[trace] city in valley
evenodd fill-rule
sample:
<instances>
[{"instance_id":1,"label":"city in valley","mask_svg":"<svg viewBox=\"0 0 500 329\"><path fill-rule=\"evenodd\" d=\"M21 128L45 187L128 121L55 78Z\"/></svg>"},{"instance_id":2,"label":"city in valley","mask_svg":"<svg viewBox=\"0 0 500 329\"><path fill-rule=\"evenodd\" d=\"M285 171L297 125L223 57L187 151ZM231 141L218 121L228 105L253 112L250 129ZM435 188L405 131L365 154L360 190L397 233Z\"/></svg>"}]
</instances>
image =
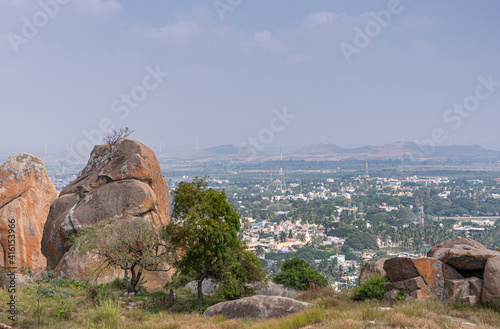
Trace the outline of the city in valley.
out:
<instances>
[{"instance_id":1,"label":"city in valley","mask_svg":"<svg viewBox=\"0 0 500 329\"><path fill-rule=\"evenodd\" d=\"M500 248L500 152L486 150L478 146L439 147L437 156L407 165L408 155L418 151L414 143L394 143L377 147L365 147L362 152L331 152L332 144L314 145L285 154L260 154L258 159L248 162L248 154L231 145L182 152L158 153L159 161L170 191L174 191L179 182L205 177L209 187L224 191L228 199L239 212L241 219L240 237L249 249L258 256L269 275L276 275L285 259L296 257L302 258L326 277L333 288L339 290L357 286L361 268L369 260L395 256L423 257L434 244L456 237L470 237L490 248ZM77 176L77 163L69 167L55 155L47 157L48 174L60 190ZM372 149L383 150L374 154ZM476 153L476 157L471 159L471 153Z\"/></svg>"}]
</instances>

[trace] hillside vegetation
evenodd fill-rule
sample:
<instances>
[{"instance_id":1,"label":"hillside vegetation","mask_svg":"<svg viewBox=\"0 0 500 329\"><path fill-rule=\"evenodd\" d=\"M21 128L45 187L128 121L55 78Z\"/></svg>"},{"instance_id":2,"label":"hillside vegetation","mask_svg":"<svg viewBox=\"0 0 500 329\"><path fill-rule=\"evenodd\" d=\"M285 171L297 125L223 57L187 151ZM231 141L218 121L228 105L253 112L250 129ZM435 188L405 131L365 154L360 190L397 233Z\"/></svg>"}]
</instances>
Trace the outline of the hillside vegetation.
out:
<instances>
[{"instance_id":1,"label":"hillside vegetation","mask_svg":"<svg viewBox=\"0 0 500 329\"><path fill-rule=\"evenodd\" d=\"M263 321L259 320L227 319L223 317L203 318L197 308L197 294L185 288L176 291L176 298L173 304L163 304L159 300L168 294L163 290L132 297L119 297L126 291L119 281L107 285L89 288L77 282L65 281L62 285L72 293L70 298L49 298L41 299L41 328L65 329L80 328L170 328L211 328L215 329L250 328L368 328L469 328L468 323L473 324L478 328L500 328L500 311L486 306L470 306L431 301L406 300L392 304L376 300L354 301L351 297L352 291L336 292L328 288L313 288L301 294L297 299L312 303L312 307L306 311L282 318ZM17 292L19 321L13 323L8 319L5 310L0 314L0 321L16 328L37 328L37 314L36 298L25 289ZM205 305L209 306L218 302L217 297L205 296ZM6 290L0 290L0 299L6 300L10 297Z\"/></svg>"}]
</instances>

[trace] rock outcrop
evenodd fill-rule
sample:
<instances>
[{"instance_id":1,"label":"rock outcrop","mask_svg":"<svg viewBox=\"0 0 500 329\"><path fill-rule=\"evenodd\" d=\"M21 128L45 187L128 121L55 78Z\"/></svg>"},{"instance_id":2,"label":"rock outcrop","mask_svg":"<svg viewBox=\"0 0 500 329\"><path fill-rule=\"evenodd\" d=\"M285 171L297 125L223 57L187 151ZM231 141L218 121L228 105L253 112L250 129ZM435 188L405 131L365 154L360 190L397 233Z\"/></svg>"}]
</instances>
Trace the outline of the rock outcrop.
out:
<instances>
[{"instance_id":1,"label":"rock outcrop","mask_svg":"<svg viewBox=\"0 0 500 329\"><path fill-rule=\"evenodd\" d=\"M481 295L483 301L488 301L494 305L500 306L500 252L499 255L489 258L485 266L483 280L483 286L482 290Z\"/></svg>"},{"instance_id":2,"label":"rock outcrop","mask_svg":"<svg viewBox=\"0 0 500 329\"><path fill-rule=\"evenodd\" d=\"M41 160L34 156L26 153L20 153L10 157L0 165L0 266L13 266L19 268L27 267L37 272L45 268L46 260L41 251L41 243L44 226L49 212L50 204L58 197L58 192L48 177L45 167ZM15 264L11 264L8 255L8 240L15 240ZM13 222L15 234L15 239L9 238L9 220Z\"/></svg>"},{"instance_id":3,"label":"rock outcrop","mask_svg":"<svg viewBox=\"0 0 500 329\"><path fill-rule=\"evenodd\" d=\"M385 299L393 301L400 291L406 296L422 299L438 299L455 302L463 302L473 305L485 300L500 307L500 252L490 250L474 240L462 238L445 241L431 248L426 257L418 258L397 257L386 260L383 265L387 277L391 282L386 284L387 293Z\"/></svg>"},{"instance_id":4,"label":"rock outcrop","mask_svg":"<svg viewBox=\"0 0 500 329\"><path fill-rule=\"evenodd\" d=\"M381 258L379 259L367 262L363 267L360 273L359 280L359 284L360 284L366 280L376 275L382 277L386 276L386 273L383 267L385 262L389 258Z\"/></svg>"},{"instance_id":5,"label":"rock outcrop","mask_svg":"<svg viewBox=\"0 0 500 329\"><path fill-rule=\"evenodd\" d=\"M91 226L103 220L123 218L128 215L145 218L157 225L164 225L170 222L170 214L167 185L162 173L157 159L153 151L135 140L124 138L113 145L99 145L95 147L86 166L78 175L77 179L65 187L61 192L59 197L53 202L44 228L42 244L42 252L46 256L48 268L57 269L59 274L63 273L68 277L82 280L81 275L85 276L86 270L82 264L97 262L90 255L78 256L71 252L66 244L70 236L80 230Z\"/></svg>"},{"instance_id":6,"label":"rock outcrop","mask_svg":"<svg viewBox=\"0 0 500 329\"><path fill-rule=\"evenodd\" d=\"M271 281L271 282L268 283L267 287L262 288L256 291L257 296L258 295L273 296L283 297L294 298L298 296L301 292L297 290L286 287L284 285L275 283Z\"/></svg>"},{"instance_id":7,"label":"rock outcrop","mask_svg":"<svg viewBox=\"0 0 500 329\"><path fill-rule=\"evenodd\" d=\"M204 317L208 317L220 315L224 315L228 318L240 318L263 319L273 318L285 316L304 310L310 306L310 304L290 298L282 297L256 295L258 296L247 297L232 301L222 302L207 308L203 315Z\"/></svg>"}]
</instances>

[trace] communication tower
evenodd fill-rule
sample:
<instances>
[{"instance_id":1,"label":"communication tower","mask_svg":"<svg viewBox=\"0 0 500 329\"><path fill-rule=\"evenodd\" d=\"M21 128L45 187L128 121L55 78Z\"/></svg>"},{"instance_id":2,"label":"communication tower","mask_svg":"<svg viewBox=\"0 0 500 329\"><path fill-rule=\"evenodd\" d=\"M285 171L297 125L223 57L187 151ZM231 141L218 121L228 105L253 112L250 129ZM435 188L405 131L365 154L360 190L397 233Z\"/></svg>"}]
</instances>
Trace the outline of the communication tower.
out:
<instances>
[{"instance_id":1,"label":"communication tower","mask_svg":"<svg viewBox=\"0 0 500 329\"><path fill-rule=\"evenodd\" d=\"M420 217L420 224L423 228L424 226L424 207L423 198L421 198L421 201L419 209Z\"/></svg>"},{"instance_id":2,"label":"communication tower","mask_svg":"<svg viewBox=\"0 0 500 329\"><path fill-rule=\"evenodd\" d=\"M277 190L281 190L282 191L286 189L285 176L283 171L282 162L283 157L282 154L282 147L280 144L280 168L278 172L278 180Z\"/></svg>"}]
</instances>

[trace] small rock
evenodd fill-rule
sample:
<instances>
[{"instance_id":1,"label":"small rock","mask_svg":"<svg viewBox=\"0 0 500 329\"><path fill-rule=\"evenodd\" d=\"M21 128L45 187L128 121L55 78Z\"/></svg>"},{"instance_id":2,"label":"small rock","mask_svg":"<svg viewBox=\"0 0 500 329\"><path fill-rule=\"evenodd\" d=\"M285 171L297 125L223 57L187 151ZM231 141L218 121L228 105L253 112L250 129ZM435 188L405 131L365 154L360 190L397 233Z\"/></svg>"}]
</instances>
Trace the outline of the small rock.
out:
<instances>
[{"instance_id":1,"label":"small rock","mask_svg":"<svg viewBox=\"0 0 500 329\"><path fill-rule=\"evenodd\" d=\"M394 303L397 299L397 295L398 297L399 290L395 289L388 291L384 296L384 300L389 302Z\"/></svg>"}]
</instances>

